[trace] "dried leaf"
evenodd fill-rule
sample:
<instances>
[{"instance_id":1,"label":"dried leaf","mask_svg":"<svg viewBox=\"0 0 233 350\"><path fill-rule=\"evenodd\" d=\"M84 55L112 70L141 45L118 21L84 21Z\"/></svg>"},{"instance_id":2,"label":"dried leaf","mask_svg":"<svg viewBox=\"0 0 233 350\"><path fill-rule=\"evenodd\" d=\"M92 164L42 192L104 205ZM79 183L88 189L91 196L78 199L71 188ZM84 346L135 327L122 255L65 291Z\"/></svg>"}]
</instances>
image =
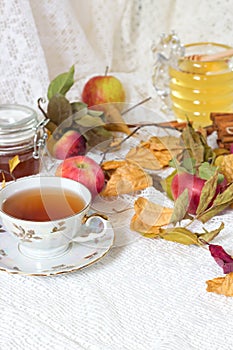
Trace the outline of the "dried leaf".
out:
<instances>
[{"instance_id":1,"label":"dried leaf","mask_svg":"<svg viewBox=\"0 0 233 350\"><path fill-rule=\"evenodd\" d=\"M225 191L217 195L211 207L201 214L202 215L197 216L197 219L204 223L206 222L214 216L219 213L225 209L233 203L233 184L231 184Z\"/></svg>"},{"instance_id":2,"label":"dried leaf","mask_svg":"<svg viewBox=\"0 0 233 350\"><path fill-rule=\"evenodd\" d=\"M199 132L195 131L190 122L188 122L188 125L184 128L182 133L182 137L185 147L189 153L190 157L196 160L196 164L198 165L206 161L212 160L215 156L213 151L209 145L207 144L206 137Z\"/></svg>"},{"instance_id":3,"label":"dried leaf","mask_svg":"<svg viewBox=\"0 0 233 350\"><path fill-rule=\"evenodd\" d=\"M205 233L199 234L197 232L198 238L198 240L201 245L205 244L213 240L221 231L224 227L224 223L221 223L219 228L216 229L208 232L208 231L204 229Z\"/></svg>"},{"instance_id":4,"label":"dried leaf","mask_svg":"<svg viewBox=\"0 0 233 350\"><path fill-rule=\"evenodd\" d=\"M218 294L222 294L226 296L233 296L233 272L232 272L223 277L218 277L211 280L206 281L207 285L207 286L206 290L209 292L213 292Z\"/></svg>"},{"instance_id":5,"label":"dried leaf","mask_svg":"<svg viewBox=\"0 0 233 350\"><path fill-rule=\"evenodd\" d=\"M1 184L1 188L4 188L6 186L6 182L5 175L3 171L1 171L2 180Z\"/></svg>"},{"instance_id":6,"label":"dried leaf","mask_svg":"<svg viewBox=\"0 0 233 350\"><path fill-rule=\"evenodd\" d=\"M229 183L233 182L233 154L228 154L230 155L221 156L221 158L219 157L217 157L221 159L220 166L220 170L222 173L226 178Z\"/></svg>"},{"instance_id":7,"label":"dried leaf","mask_svg":"<svg viewBox=\"0 0 233 350\"><path fill-rule=\"evenodd\" d=\"M200 215L202 213L207 209L215 195L216 191L217 184L218 178L218 173L216 170L215 173L210 179L206 181L203 187L201 192L200 199L196 212L196 215Z\"/></svg>"},{"instance_id":8,"label":"dried leaf","mask_svg":"<svg viewBox=\"0 0 233 350\"><path fill-rule=\"evenodd\" d=\"M68 72L60 74L56 78L52 80L48 88L48 92L47 95L49 100L51 100L53 96L57 95L55 94L60 94L64 96L70 89L74 83L74 65L73 65Z\"/></svg>"},{"instance_id":9,"label":"dried leaf","mask_svg":"<svg viewBox=\"0 0 233 350\"><path fill-rule=\"evenodd\" d=\"M171 188L172 181L177 172L177 170L174 170L169 176L161 181L161 185L164 191L166 192L168 197L172 200L174 200L172 193Z\"/></svg>"},{"instance_id":10,"label":"dried leaf","mask_svg":"<svg viewBox=\"0 0 233 350\"><path fill-rule=\"evenodd\" d=\"M200 141L199 135L195 131L190 123L189 122L186 128L185 127L182 133L182 138L184 142L185 146L189 152L190 153L190 157L195 159L198 165L204 161L204 148L201 142Z\"/></svg>"},{"instance_id":11,"label":"dried leaf","mask_svg":"<svg viewBox=\"0 0 233 350\"><path fill-rule=\"evenodd\" d=\"M14 170L20 162L19 156L17 155L15 156L14 157L10 159L8 163L9 163L9 169L10 173L13 173Z\"/></svg>"},{"instance_id":12,"label":"dried leaf","mask_svg":"<svg viewBox=\"0 0 233 350\"><path fill-rule=\"evenodd\" d=\"M108 175L110 175L110 178L107 183L105 188L101 193L102 196L116 196L122 194L131 193L140 190L144 189L147 187L152 186L152 179L149 174L148 174L140 167L135 163L125 160L127 161L112 161L112 169L111 166L111 161L105 162L108 164L102 163L102 169L104 170L108 167Z\"/></svg>"},{"instance_id":13,"label":"dried leaf","mask_svg":"<svg viewBox=\"0 0 233 350\"><path fill-rule=\"evenodd\" d=\"M131 131L126 124L119 110L112 104L107 104L102 106L103 110L104 108L104 116L106 125L105 126L106 129L111 131L115 131L122 132L128 135L131 134Z\"/></svg>"},{"instance_id":14,"label":"dried leaf","mask_svg":"<svg viewBox=\"0 0 233 350\"><path fill-rule=\"evenodd\" d=\"M226 274L232 272L233 272L233 259L220 245L216 245L210 244L209 246L209 250L212 256L219 266L222 267L224 273Z\"/></svg>"},{"instance_id":15,"label":"dried leaf","mask_svg":"<svg viewBox=\"0 0 233 350\"><path fill-rule=\"evenodd\" d=\"M189 203L189 193L187 188L186 188L175 201L174 209L171 220L171 223L176 223L182 220L185 216L186 215Z\"/></svg>"},{"instance_id":16,"label":"dried leaf","mask_svg":"<svg viewBox=\"0 0 233 350\"><path fill-rule=\"evenodd\" d=\"M169 165L170 160L177 155L182 151L182 147L180 144L179 138L173 137L160 137L162 138L155 137L151 137L147 142L141 142L137 147L133 148L127 153L126 158L132 160L137 163L144 168L152 170L158 170L163 168Z\"/></svg>"},{"instance_id":17,"label":"dried leaf","mask_svg":"<svg viewBox=\"0 0 233 350\"><path fill-rule=\"evenodd\" d=\"M130 228L135 231L140 233L147 237L154 238L159 236L160 227L169 224L173 210L170 208L163 207L148 200L142 197L139 197L134 204L135 213L131 220Z\"/></svg>"},{"instance_id":18,"label":"dried leaf","mask_svg":"<svg viewBox=\"0 0 233 350\"><path fill-rule=\"evenodd\" d=\"M48 117L54 124L58 126L70 116L72 115L72 108L68 100L63 96L59 94L55 94L49 101L47 111ZM70 126L72 123L72 121L70 117Z\"/></svg>"},{"instance_id":19,"label":"dried leaf","mask_svg":"<svg viewBox=\"0 0 233 350\"><path fill-rule=\"evenodd\" d=\"M75 120L75 123L83 127L90 128L94 128L99 126L103 126L104 124L103 120L99 117L94 117L88 114L85 115L80 118L81 119Z\"/></svg>"},{"instance_id":20,"label":"dried leaf","mask_svg":"<svg viewBox=\"0 0 233 350\"><path fill-rule=\"evenodd\" d=\"M198 235L185 228L181 227L174 227L176 228L161 229L160 232L160 237L166 240L170 241L175 242L186 245L190 245L194 244L198 245Z\"/></svg>"},{"instance_id":21,"label":"dried leaf","mask_svg":"<svg viewBox=\"0 0 233 350\"><path fill-rule=\"evenodd\" d=\"M104 143L104 149L106 149L107 145L106 146L106 141L109 141L109 145L110 144L112 137L112 133L104 128L104 126L97 126L97 127L89 129L89 130L82 131L81 133L85 138L86 139L89 146L91 147L95 147L97 146L100 150L101 148L101 147Z\"/></svg>"}]
</instances>

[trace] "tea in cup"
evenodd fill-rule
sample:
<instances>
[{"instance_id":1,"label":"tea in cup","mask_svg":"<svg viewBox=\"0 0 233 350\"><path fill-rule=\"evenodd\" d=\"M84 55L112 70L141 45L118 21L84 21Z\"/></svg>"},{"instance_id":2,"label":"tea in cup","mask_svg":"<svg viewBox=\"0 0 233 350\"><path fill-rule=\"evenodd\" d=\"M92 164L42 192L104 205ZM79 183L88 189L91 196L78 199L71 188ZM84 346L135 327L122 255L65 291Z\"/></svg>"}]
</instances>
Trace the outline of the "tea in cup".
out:
<instances>
[{"instance_id":1,"label":"tea in cup","mask_svg":"<svg viewBox=\"0 0 233 350\"><path fill-rule=\"evenodd\" d=\"M169 58L165 58L165 56L161 55L155 68L156 72L154 79L155 88L165 104L173 111L178 120L183 121L188 119L192 121L195 127L211 125L210 112L233 112L233 58L224 57L208 60L208 56L217 54L229 50L229 46L221 44L209 42L201 42L184 45L182 55L180 56L172 52ZM205 61L201 59L205 56Z\"/></svg>"},{"instance_id":2,"label":"tea in cup","mask_svg":"<svg viewBox=\"0 0 233 350\"><path fill-rule=\"evenodd\" d=\"M19 251L26 256L37 258L53 258L66 253L69 249L72 242L84 242L101 237L106 233L107 227L107 219L97 214L93 214L88 217L87 213L90 207L92 197L90 191L82 184L73 180L65 178L50 176L33 176L28 178L22 178L8 184L0 192L0 214L1 220L6 229L14 236L18 243ZM101 229L96 232L86 232L83 226L89 226L91 222L97 215Z\"/></svg>"}]
</instances>

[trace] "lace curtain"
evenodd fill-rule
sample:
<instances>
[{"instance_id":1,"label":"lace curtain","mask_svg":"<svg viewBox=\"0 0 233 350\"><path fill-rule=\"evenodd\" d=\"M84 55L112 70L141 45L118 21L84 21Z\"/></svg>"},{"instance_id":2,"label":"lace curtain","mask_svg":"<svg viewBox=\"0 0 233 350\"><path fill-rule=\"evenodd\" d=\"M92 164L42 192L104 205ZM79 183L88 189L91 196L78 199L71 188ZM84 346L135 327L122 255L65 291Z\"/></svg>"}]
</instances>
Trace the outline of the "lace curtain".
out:
<instances>
[{"instance_id":1,"label":"lace curtain","mask_svg":"<svg viewBox=\"0 0 233 350\"><path fill-rule=\"evenodd\" d=\"M76 83L71 93L73 98L79 98L86 79L91 75L104 73L107 64L113 73L119 76L126 87L128 100L134 102L149 95L155 97L150 106L156 107L156 98L151 79L153 60L151 49L152 43L158 41L161 33L167 33L174 29L178 34L183 43L198 41L215 41L233 45L233 27L231 11L232 1L222 0L197 0L188 4L186 0L61 0L0 0L0 47L1 51L0 62L0 103L17 103L29 105L35 108L38 97L46 96L47 88L50 80L60 73L68 70L71 65L75 64L76 71L75 75Z\"/></svg>"}]
</instances>

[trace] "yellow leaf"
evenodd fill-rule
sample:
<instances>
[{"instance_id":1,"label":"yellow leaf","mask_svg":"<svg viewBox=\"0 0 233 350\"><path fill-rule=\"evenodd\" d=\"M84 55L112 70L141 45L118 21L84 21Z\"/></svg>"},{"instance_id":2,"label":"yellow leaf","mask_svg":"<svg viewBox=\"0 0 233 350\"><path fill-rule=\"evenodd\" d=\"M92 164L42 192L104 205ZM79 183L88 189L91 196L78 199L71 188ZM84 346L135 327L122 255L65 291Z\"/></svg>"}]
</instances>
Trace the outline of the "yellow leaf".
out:
<instances>
[{"instance_id":1,"label":"yellow leaf","mask_svg":"<svg viewBox=\"0 0 233 350\"><path fill-rule=\"evenodd\" d=\"M2 180L1 187L4 188L6 184L5 175L3 171L1 172L2 178Z\"/></svg>"},{"instance_id":2,"label":"yellow leaf","mask_svg":"<svg viewBox=\"0 0 233 350\"><path fill-rule=\"evenodd\" d=\"M139 164L144 168L154 170L158 170L163 168L169 165L169 161L174 157L179 154L182 150L182 146L180 144L180 139L175 137L169 137L165 136L160 138L156 137L151 137L148 141L142 142L137 146L133 148L127 153L126 158L135 162Z\"/></svg>"},{"instance_id":3,"label":"yellow leaf","mask_svg":"<svg viewBox=\"0 0 233 350\"><path fill-rule=\"evenodd\" d=\"M103 105L102 107L104 110L105 121L106 123L105 127L107 130L114 131L122 132L128 135L131 134L131 131L126 124L118 108L112 104L105 104L107 105Z\"/></svg>"},{"instance_id":4,"label":"yellow leaf","mask_svg":"<svg viewBox=\"0 0 233 350\"><path fill-rule=\"evenodd\" d=\"M209 292L213 292L218 294L222 294L226 296L233 296L233 272L232 272L223 277L214 278L213 280L209 280L205 283L207 283L207 288L205 289Z\"/></svg>"},{"instance_id":5,"label":"yellow leaf","mask_svg":"<svg viewBox=\"0 0 233 350\"><path fill-rule=\"evenodd\" d=\"M104 189L101 193L102 196L116 196L121 194L125 194L132 193L136 191L144 189L147 187L152 186L153 182L151 176L146 173L143 169L136 164L130 161L118 161L114 160L112 161L108 161L102 164L102 169L106 172L109 179Z\"/></svg>"},{"instance_id":6,"label":"yellow leaf","mask_svg":"<svg viewBox=\"0 0 233 350\"><path fill-rule=\"evenodd\" d=\"M172 215L173 209L169 208L163 207L150 201L143 197L139 197L134 203L135 215L132 217L130 227L131 229L140 233L147 237L153 238L158 237L160 232L160 228L165 225L169 224Z\"/></svg>"},{"instance_id":7,"label":"yellow leaf","mask_svg":"<svg viewBox=\"0 0 233 350\"><path fill-rule=\"evenodd\" d=\"M14 173L13 172L16 167L20 162L20 160L17 154L16 156L15 156L11 159L10 159L8 163L9 163L9 167L10 173Z\"/></svg>"}]
</instances>

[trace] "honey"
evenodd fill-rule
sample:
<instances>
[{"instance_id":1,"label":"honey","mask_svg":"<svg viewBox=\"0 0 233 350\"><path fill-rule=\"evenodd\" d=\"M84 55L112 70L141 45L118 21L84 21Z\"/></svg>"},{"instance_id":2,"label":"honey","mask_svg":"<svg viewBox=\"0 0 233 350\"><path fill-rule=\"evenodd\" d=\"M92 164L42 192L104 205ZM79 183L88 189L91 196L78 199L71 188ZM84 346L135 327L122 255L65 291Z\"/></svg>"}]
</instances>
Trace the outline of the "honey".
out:
<instances>
[{"instance_id":1,"label":"honey","mask_svg":"<svg viewBox=\"0 0 233 350\"><path fill-rule=\"evenodd\" d=\"M45 140L44 135L41 135L41 130L38 126L40 123L34 110L26 106L9 104L10 105L0 105L0 182L4 179L8 181L22 177L37 174L40 169L40 158L38 148L38 140ZM10 174L9 162L15 155L19 157L20 162ZM45 132L43 128L43 134Z\"/></svg>"},{"instance_id":2,"label":"honey","mask_svg":"<svg viewBox=\"0 0 233 350\"><path fill-rule=\"evenodd\" d=\"M169 72L170 76L170 87L172 104L172 108L176 116L181 120L191 119L195 126L207 126L211 124L210 115L211 112L229 112L233 111L233 62L228 58L215 61L202 61L188 60L184 58L177 61L177 65L170 66ZM186 46L186 55L199 53L204 54L219 52L229 49L229 46L211 43L199 43Z\"/></svg>"}]
</instances>

